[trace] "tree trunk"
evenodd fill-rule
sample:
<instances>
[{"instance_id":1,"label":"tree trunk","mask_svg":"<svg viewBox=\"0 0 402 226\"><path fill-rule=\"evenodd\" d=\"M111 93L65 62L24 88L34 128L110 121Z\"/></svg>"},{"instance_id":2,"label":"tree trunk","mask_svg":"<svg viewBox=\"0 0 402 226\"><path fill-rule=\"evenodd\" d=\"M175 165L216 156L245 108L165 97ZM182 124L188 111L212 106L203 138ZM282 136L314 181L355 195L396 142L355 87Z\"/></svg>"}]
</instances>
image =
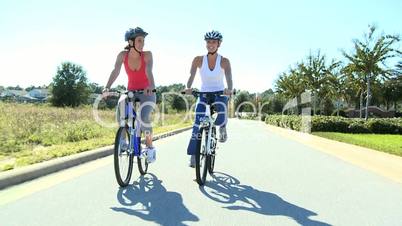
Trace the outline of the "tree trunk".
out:
<instances>
[{"instance_id":1,"label":"tree trunk","mask_svg":"<svg viewBox=\"0 0 402 226\"><path fill-rule=\"evenodd\" d=\"M313 115L316 115L316 93L313 93Z\"/></svg>"},{"instance_id":2,"label":"tree trunk","mask_svg":"<svg viewBox=\"0 0 402 226\"><path fill-rule=\"evenodd\" d=\"M338 98L337 103L337 116L339 116L340 100Z\"/></svg>"},{"instance_id":3,"label":"tree trunk","mask_svg":"<svg viewBox=\"0 0 402 226\"><path fill-rule=\"evenodd\" d=\"M315 97L313 92L312 99L313 111L313 115L315 115Z\"/></svg>"},{"instance_id":4,"label":"tree trunk","mask_svg":"<svg viewBox=\"0 0 402 226\"><path fill-rule=\"evenodd\" d=\"M369 73L367 80L367 94L366 105L366 109L365 120L367 121L368 119L369 111L368 111L370 103L370 85L371 73Z\"/></svg>"},{"instance_id":5,"label":"tree trunk","mask_svg":"<svg viewBox=\"0 0 402 226\"><path fill-rule=\"evenodd\" d=\"M359 114L359 118L361 119L362 118L362 114L363 100L363 92L361 92L360 97L360 106L359 111L360 109Z\"/></svg>"},{"instance_id":6,"label":"tree trunk","mask_svg":"<svg viewBox=\"0 0 402 226\"><path fill-rule=\"evenodd\" d=\"M300 115L301 113L301 108L302 110L301 101L301 95L298 95L296 98L296 109L297 113L295 114Z\"/></svg>"}]
</instances>

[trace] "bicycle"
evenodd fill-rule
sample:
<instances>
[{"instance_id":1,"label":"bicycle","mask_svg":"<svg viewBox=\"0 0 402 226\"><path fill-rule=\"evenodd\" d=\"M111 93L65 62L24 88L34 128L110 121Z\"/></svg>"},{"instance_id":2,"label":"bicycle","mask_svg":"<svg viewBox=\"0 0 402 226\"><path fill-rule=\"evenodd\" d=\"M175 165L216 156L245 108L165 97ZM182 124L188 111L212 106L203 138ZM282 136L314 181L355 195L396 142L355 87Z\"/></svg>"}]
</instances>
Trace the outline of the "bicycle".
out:
<instances>
[{"instance_id":1,"label":"bicycle","mask_svg":"<svg viewBox=\"0 0 402 226\"><path fill-rule=\"evenodd\" d=\"M204 92L192 91L192 95L196 98L203 96L207 98L205 115L200 119L199 132L197 135L197 144L196 148L195 157L196 180L199 185L203 186L205 183L207 175L207 171L212 177L214 171L216 152L217 145L216 128L215 123L216 117L215 113L216 113L214 105L212 103L212 97L223 96L224 92L223 91L213 92ZM186 94L183 91L182 94Z\"/></svg>"},{"instance_id":2,"label":"bicycle","mask_svg":"<svg viewBox=\"0 0 402 226\"><path fill-rule=\"evenodd\" d=\"M125 104L125 121L123 125L121 124L116 134L114 148L114 166L116 179L118 183L122 188L128 185L132 174L134 157L137 157L138 168L141 175L146 175L148 168L147 153L141 151L141 136L140 123L137 119L137 114L135 110L135 104L140 101L134 97L136 93L141 94L145 92L142 90L138 90L134 91L116 91L119 95L123 94L127 95L127 100ZM124 167L124 162L128 163L128 167ZM117 119L120 124L120 118L117 118ZM156 92L155 88L152 92Z\"/></svg>"}]
</instances>

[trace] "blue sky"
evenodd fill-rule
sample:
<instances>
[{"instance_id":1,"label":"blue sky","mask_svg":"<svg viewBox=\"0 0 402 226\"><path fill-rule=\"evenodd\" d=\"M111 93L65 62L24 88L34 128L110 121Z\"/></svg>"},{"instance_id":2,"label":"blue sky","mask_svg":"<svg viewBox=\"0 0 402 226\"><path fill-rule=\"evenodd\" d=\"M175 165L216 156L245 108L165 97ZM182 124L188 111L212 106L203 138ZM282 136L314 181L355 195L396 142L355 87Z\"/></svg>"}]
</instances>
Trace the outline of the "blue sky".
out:
<instances>
[{"instance_id":1,"label":"blue sky","mask_svg":"<svg viewBox=\"0 0 402 226\"><path fill-rule=\"evenodd\" d=\"M0 1L0 86L17 85L23 86L49 84L61 62L70 61L84 66L90 81L104 85L113 67L117 53L125 46L124 33L130 27L140 26L148 32L145 49L152 51L154 56L154 77L157 85L166 85L174 83L186 83L192 59L197 55L206 54L203 38L204 32L214 29L222 31L224 39L219 52L231 61L235 88L257 92L272 88L276 77L291 65L303 59L309 52L319 49L330 58L342 59L340 49L352 49L352 39L361 37L367 29L368 24L376 24L382 32L393 34L402 34L402 1L375 1L369 0L348 1L344 0L330 1L208 1L84 1L29 1L25 0L15 1ZM121 73L115 84L124 84L128 81L123 67ZM199 86L199 80L196 80L195 86Z\"/></svg>"}]
</instances>

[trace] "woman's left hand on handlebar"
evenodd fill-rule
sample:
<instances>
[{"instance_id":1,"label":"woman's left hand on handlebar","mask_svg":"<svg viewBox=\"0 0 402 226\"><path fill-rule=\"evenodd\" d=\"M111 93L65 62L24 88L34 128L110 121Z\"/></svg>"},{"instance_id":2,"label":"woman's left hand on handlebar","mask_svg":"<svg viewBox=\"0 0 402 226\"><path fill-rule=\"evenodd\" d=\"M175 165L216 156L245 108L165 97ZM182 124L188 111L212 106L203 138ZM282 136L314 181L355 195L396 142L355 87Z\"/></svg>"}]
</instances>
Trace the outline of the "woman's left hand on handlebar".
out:
<instances>
[{"instance_id":1,"label":"woman's left hand on handlebar","mask_svg":"<svg viewBox=\"0 0 402 226\"><path fill-rule=\"evenodd\" d=\"M224 91L224 95L231 96L233 94L232 90L228 89L225 88Z\"/></svg>"}]
</instances>

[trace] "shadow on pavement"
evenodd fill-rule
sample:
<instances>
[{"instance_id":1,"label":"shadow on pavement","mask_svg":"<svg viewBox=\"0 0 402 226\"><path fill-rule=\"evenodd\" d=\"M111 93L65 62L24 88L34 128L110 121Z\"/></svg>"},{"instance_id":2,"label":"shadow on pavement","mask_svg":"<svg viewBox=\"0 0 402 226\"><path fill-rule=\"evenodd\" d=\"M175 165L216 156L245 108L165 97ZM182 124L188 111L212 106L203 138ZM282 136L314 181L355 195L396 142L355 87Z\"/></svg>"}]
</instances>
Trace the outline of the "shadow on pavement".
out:
<instances>
[{"instance_id":1,"label":"shadow on pavement","mask_svg":"<svg viewBox=\"0 0 402 226\"><path fill-rule=\"evenodd\" d=\"M147 221L154 222L161 225L185 225L183 221L199 221L199 218L193 214L184 206L182 197L179 193L167 191L165 187L162 186L162 181L152 174L148 174L141 177L131 185L130 185L125 188L120 188L117 194L117 198L122 207L112 207L111 209L117 212L120 212L135 216Z\"/></svg>"},{"instance_id":2,"label":"shadow on pavement","mask_svg":"<svg viewBox=\"0 0 402 226\"><path fill-rule=\"evenodd\" d=\"M318 215L311 211L287 202L277 195L275 194L255 189L251 186L241 184L239 180L234 177L224 173L215 172L213 176L214 181L207 181L203 188L200 185L200 189L203 194L214 201L226 204L224 208L232 210L237 210L250 211L264 215L281 216L285 216L294 220L301 225L308 225L329 226L329 224L310 219L309 217Z\"/></svg>"}]
</instances>

